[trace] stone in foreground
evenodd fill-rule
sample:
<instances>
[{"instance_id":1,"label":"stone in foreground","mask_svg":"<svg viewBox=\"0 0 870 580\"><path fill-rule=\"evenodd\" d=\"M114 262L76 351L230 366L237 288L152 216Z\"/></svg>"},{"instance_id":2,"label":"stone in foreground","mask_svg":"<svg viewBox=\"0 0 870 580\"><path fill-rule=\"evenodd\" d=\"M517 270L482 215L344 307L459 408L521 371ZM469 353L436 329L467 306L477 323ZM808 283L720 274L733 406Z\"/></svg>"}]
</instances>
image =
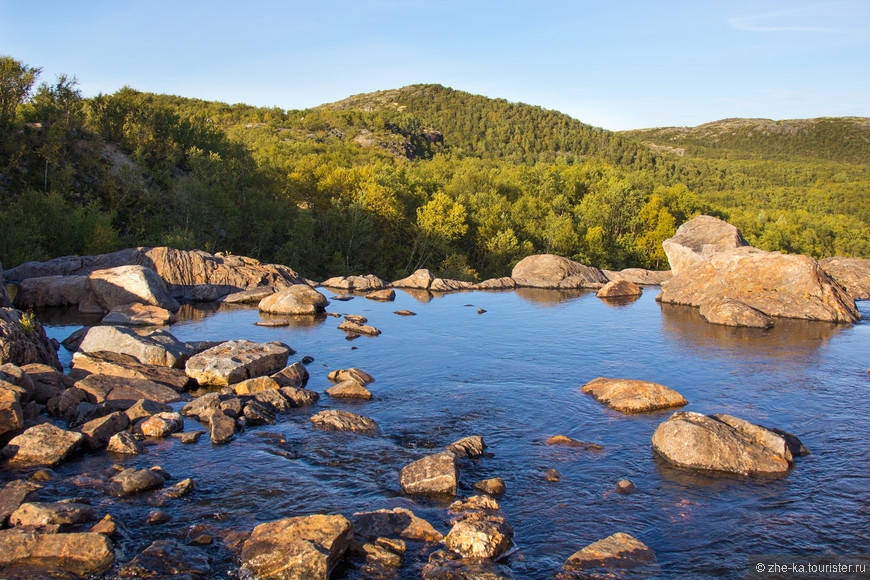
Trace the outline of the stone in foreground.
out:
<instances>
[{"instance_id":1,"label":"stone in foreground","mask_svg":"<svg viewBox=\"0 0 870 580\"><path fill-rule=\"evenodd\" d=\"M97 575L108 569L114 561L114 551L111 541L106 536L96 533L83 533L49 534L26 532L12 529L0 531L0 569L11 567L55 568L79 576Z\"/></svg>"},{"instance_id":2,"label":"stone in foreground","mask_svg":"<svg viewBox=\"0 0 870 580\"><path fill-rule=\"evenodd\" d=\"M496 558L508 550L511 546L513 535L513 529L502 518L495 516L488 517L469 517L456 523L445 538L445 544L447 548L467 558Z\"/></svg>"},{"instance_id":3,"label":"stone in foreground","mask_svg":"<svg viewBox=\"0 0 870 580\"><path fill-rule=\"evenodd\" d=\"M342 515L312 515L284 519L265 523L256 527L242 549L241 558L244 567L252 571L260 578L283 580L327 580L331 571L339 562L350 545L353 533L353 525Z\"/></svg>"},{"instance_id":4,"label":"stone in foreground","mask_svg":"<svg viewBox=\"0 0 870 580\"><path fill-rule=\"evenodd\" d=\"M597 378L585 384L581 389L582 392L590 395L599 402L615 410L625 413L641 413L683 406L688 403L683 396L666 386L652 382L636 380Z\"/></svg>"},{"instance_id":5,"label":"stone in foreground","mask_svg":"<svg viewBox=\"0 0 870 580\"><path fill-rule=\"evenodd\" d=\"M455 496L457 488L459 474L455 454L449 450L436 454L430 455L412 463L403 468L400 473L400 483L404 493L420 495L448 495Z\"/></svg>"},{"instance_id":6,"label":"stone in foreground","mask_svg":"<svg viewBox=\"0 0 870 580\"><path fill-rule=\"evenodd\" d=\"M725 414L709 416L692 412L676 412L669 419L658 426L652 437L653 448L663 459L677 466L685 468L733 473L741 475L774 475L786 473L793 465L793 451L802 448L798 438L788 433L775 431Z\"/></svg>"},{"instance_id":7,"label":"stone in foreground","mask_svg":"<svg viewBox=\"0 0 870 580\"><path fill-rule=\"evenodd\" d=\"M63 461L83 444L85 437L82 433L64 430L49 423L44 423L30 428L10 441L4 449L4 453L11 455L9 459L10 464L16 466L23 466L40 465L55 466Z\"/></svg>"},{"instance_id":8,"label":"stone in foreground","mask_svg":"<svg viewBox=\"0 0 870 580\"><path fill-rule=\"evenodd\" d=\"M572 574L567 577L573 577L573 574L596 573L595 569L610 568L629 569L656 565L656 557L654 552L644 544L630 535L619 532L589 545L572 555L563 566L563 571ZM599 575L591 575L590 577L599 577Z\"/></svg>"},{"instance_id":9,"label":"stone in foreground","mask_svg":"<svg viewBox=\"0 0 870 580\"><path fill-rule=\"evenodd\" d=\"M208 578L211 570L207 555L202 549L191 546L186 546L173 540L156 540L142 552L120 568L120 575L124 578L180 578L201 579Z\"/></svg>"},{"instance_id":10,"label":"stone in foreground","mask_svg":"<svg viewBox=\"0 0 870 580\"><path fill-rule=\"evenodd\" d=\"M361 512L353 514L352 519L355 535L367 539L374 539L379 537L396 538L429 542L440 542L444 536L439 532L427 521L418 517L410 510L398 507L391 510L380 510L369 512Z\"/></svg>"},{"instance_id":11,"label":"stone in foreground","mask_svg":"<svg viewBox=\"0 0 870 580\"><path fill-rule=\"evenodd\" d=\"M318 428L331 431L349 431L363 434L372 435L376 432L378 427L376 422L370 418L345 411L330 409L319 412L309 419Z\"/></svg>"},{"instance_id":12,"label":"stone in foreground","mask_svg":"<svg viewBox=\"0 0 870 580\"><path fill-rule=\"evenodd\" d=\"M225 342L193 356L187 361L185 368L187 375L202 385L219 386L228 386L248 379L274 374L285 368L291 349L286 345L278 342L258 343L242 340Z\"/></svg>"}]
</instances>

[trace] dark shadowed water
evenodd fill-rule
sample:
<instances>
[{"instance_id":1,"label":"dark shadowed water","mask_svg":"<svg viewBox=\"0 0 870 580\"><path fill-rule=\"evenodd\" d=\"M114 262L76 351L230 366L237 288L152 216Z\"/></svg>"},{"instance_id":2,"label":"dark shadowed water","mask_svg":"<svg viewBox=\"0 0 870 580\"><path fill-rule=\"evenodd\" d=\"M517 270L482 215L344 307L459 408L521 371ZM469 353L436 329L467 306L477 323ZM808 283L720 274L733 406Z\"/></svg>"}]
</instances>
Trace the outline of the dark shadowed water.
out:
<instances>
[{"instance_id":1,"label":"dark shadowed water","mask_svg":"<svg viewBox=\"0 0 870 580\"><path fill-rule=\"evenodd\" d=\"M507 561L517 578L551 579L574 551L616 532L628 532L656 551L662 577L745 577L748 554L780 553L870 554L870 323L866 320L850 327L782 320L771 330L732 329L705 324L692 308L659 306L652 287L636 302L612 305L588 293L524 290L515 292L450 294L423 302L401 291L394 303L378 303L361 298L330 304L331 312L362 314L384 334L347 341L335 318L306 319L288 328L261 328L256 309L184 308L181 321L169 329L181 340L280 340L298 351L290 361L311 355L309 388L324 393L328 371L355 366L372 373L374 401L353 404L322 397L318 405L279 417L278 425L250 428L226 446L213 447L206 436L193 446L169 439L125 463L137 467L163 466L177 480L192 476L198 488L189 498L167 505L173 519L153 528L141 524L150 507L142 497L114 501L89 488L82 474L103 473L110 463L102 453L58 467L60 478L49 493L92 496L94 504L126 525L117 559L124 562L155 539L168 536L187 537L205 529L219 538L268 520L315 513L343 514L403 506L448 532L446 506L404 496L397 481L400 467L473 433L484 437L492 456L461 463L461 496L473 495L472 483L500 475L508 491L499 500L507 520L514 527L517 550ZM729 414L796 434L812 452L786 476L773 480L701 475L667 467L651 450L652 431L671 413L626 416L610 410L580 392L583 383L600 376L649 380L668 385L689 399L688 411ZM340 408L370 416L381 425L377 437L314 430L307 418L322 408ZM237 564L219 541L209 548L214 577L234 577ZM556 433L603 445L601 453L545 446L545 440ZM423 559L411 549L398 578L418 578ZM613 491L616 481L631 478L639 492L625 497ZM78 326L58 320L49 335L63 339ZM552 467L563 474L560 482L546 482L541 474ZM404 308L418 315L403 318L392 312ZM358 570L342 570L341 577L360 578ZM870 314L870 302L858 303L866 319ZM201 427L188 419L187 430Z\"/></svg>"}]
</instances>

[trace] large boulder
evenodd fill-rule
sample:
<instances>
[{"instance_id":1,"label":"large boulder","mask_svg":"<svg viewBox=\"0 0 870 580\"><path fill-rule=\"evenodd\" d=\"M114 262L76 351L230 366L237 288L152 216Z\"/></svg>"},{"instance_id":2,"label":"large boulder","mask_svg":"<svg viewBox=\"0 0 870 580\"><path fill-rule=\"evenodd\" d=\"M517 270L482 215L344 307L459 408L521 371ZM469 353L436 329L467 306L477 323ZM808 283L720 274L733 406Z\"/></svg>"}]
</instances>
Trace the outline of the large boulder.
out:
<instances>
[{"instance_id":1,"label":"large boulder","mask_svg":"<svg viewBox=\"0 0 870 580\"><path fill-rule=\"evenodd\" d=\"M551 254L543 254L529 256L520 261L514 268L511 276L519 286L542 288L569 289L597 287L607 283L607 279L601 270L578 263L563 257Z\"/></svg>"},{"instance_id":2,"label":"large boulder","mask_svg":"<svg viewBox=\"0 0 870 580\"><path fill-rule=\"evenodd\" d=\"M87 276L72 275L68 276L55 275L24 279L18 286L14 302L17 307L23 309L34 307L63 307L76 306L88 302L91 295L91 291Z\"/></svg>"},{"instance_id":3,"label":"large boulder","mask_svg":"<svg viewBox=\"0 0 870 580\"><path fill-rule=\"evenodd\" d=\"M455 496L459 477L456 455L449 450L439 453L427 456L404 467L400 473L400 483L404 493L420 495L446 495Z\"/></svg>"},{"instance_id":4,"label":"large boulder","mask_svg":"<svg viewBox=\"0 0 870 580\"><path fill-rule=\"evenodd\" d=\"M137 359L130 355L103 351L95 352L77 352L73 354L71 368L69 375L76 380L80 380L92 374L107 375L125 378L143 379L163 384L179 392L186 390L192 381L183 370L164 366L152 365L140 363Z\"/></svg>"},{"instance_id":5,"label":"large boulder","mask_svg":"<svg viewBox=\"0 0 870 580\"><path fill-rule=\"evenodd\" d=\"M819 263L826 272L845 289L853 300L870 300L870 259L839 257L821 259Z\"/></svg>"},{"instance_id":6,"label":"large boulder","mask_svg":"<svg viewBox=\"0 0 870 580\"><path fill-rule=\"evenodd\" d=\"M88 277L88 282L98 303L102 306L105 311L111 311L114 307L135 303L157 306L173 312L180 308L179 303L171 296L163 279L152 269L137 265L128 265L92 272Z\"/></svg>"},{"instance_id":7,"label":"large boulder","mask_svg":"<svg viewBox=\"0 0 870 580\"><path fill-rule=\"evenodd\" d=\"M258 309L262 312L285 315L310 315L322 312L329 303L325 296L313 288L305 284L297 284L269 296L259 302Z\"/></svg>"},{"instance_id":8,"label":"large boulder","mask_svg":"<svg viewBox=\"0 0 870 580\"><path fill-rule=\"evenodd\" d=\"M199 250L189 251L178 250L166 247L144 249L140 263L155 270L166 283L171 294L176 298L189 301L216 300L234 292L266 286L279 290L303 282L298 274L286 266L270 264L263 264L252 258L242 256L212 255Z\"/></svg>"},{"instance_id":9,"label":"large boulder","mask_svg":"<svg viewBox=\"0 0 870 580\"><path fill-rule=\"evenodd\" d=\"M100 325L88 329L79 346L79 350L86 353L95 353L103 351L130 355L142 364L171 367L181 366L192 355L192 348L187 344L177 340L171 333L162 329L148 331L144 330L137 331L132 328Z\"/></svg>"},{"instance_id":10,"label":"large boulder","mask_svg":"<svg viewBox=\"0 0 870 580\"><path fill-rule=\"evenodd\" d=\"M74 384L76 388L87 393L90 402L101 403L108 401L115 401L126 404L125 408L134 405L140 398L164 404L177 402L183 400L178 392L166 385L145 379L121 377L109 375L93 374L85 377Z\"/></svg>"},{"instance_id":11,"label":"large boulder","mask_svg":"<svg viewBox=\"0 0 870 580\"><path fill-rule=\"evenodd\" d=\"M579 578L620 578L625 576L612 570L604 572L608 569L632 569L642 567L652 567L656 565L656 554L644 544L629 534L619 532L589 545L570 556L563 567L566 577L571 578L579 574Z\"/></svg>"},{"instance_id":12,"label":"large boulder","mask_svg":"<svg viewBox=\"0 0 870 580\"><path fill-rule=\"evenodd\" d=\"M806 256L768 252L749 247L743 247L719 253L707 260L694 263L669 280L663 282L660 300L665 303L681 304L699 307L706 301L717 298L736 300L769 316L850 323L861 319L855 303L838 284L829 277L814 259Z\"/></svg>"},{"instance_id":13,"label":"large boulder","mask_svg":"<svg viewBox=\"0 0 870 580\"><path fill-rule=\"evenodd\" d=\"M10 363L19 366L34 363L45 364L57 369L62 369L57 355L57 351L49 340L42 325L31 315L12 308L0 308L0 365Z\"/></svg>"},{"instance_id":14,"label":"large boulder","mask_svg":"<svg viewBox=\"0 0 870 580\"><path fill-rule=\"evenodd\" d=\"M601 299L631 297L637 297L642 294L642 290L637 284L625 279L617 279L607 282L596 294L597 297Z\"/></svg>"},{"instance_id":15,"label":"large boulder","mask_svg":"<svg viewBox=\"0 0 870 580\"><path fill-rule=\"evenodd\" d=\"M407 277L393 282L391 285L396 288L407 288L425 290L430 287L435 278L428 269L417 269L414 273Z\"/></svg>"},{"instance_id":16,"label":"large boulder","mask_svg":"<svg viewBox=\"0 0 870 580\"><path fill-rule=\"evenodd\" d=\"M12 529L0 531L0 570L13 567L27 567L35 574L29 577L55 577L55 574L41 576L38 569L59 570L81 577L101 574L109 568L114 561L114 552L111 540L107 536L97 533L72 533L56 534L29 532Z\"/></svg>"},{"instance_id":17,"label":"large boulder","mask_svg":"<svg viewBox=\"0 0 870 580\"><path fill-rule=\"evenodd\" d=\"M279 342L257 343L243 340L225 342L195 355L188 360L185 367L187 375L202 385L227 386L249 379L274 374L285 368L291 349L286 345Z\"/></svg>"},{"instance_id":18,"label":"large boulder","mask_svg":"<svg viewBox=\"0 0 870 580\"><path fill-rule=\"evenodd\" d=\"M321 282L321 286L329 288L333 288L348 291L369 291L387 288L388 284L383 280L373 275L369 274L364 276L333 277Z\"/></svg>"},{"instance_id":19,"label":"large boulder","mask_svg":"<svg viewBox=\"0 0 870 580\"><path fill-rule=\"evenodd\" d=\"M284 519L265 523L257 526L243 546L241 556L244 567L254 572L259 578L285 580L327 580L332 570L339 562L350 545L353 533L353 525L342 515L312 515Z\"/></svg>"},{"instance_id":20,"label":"large boulder","mask_svg":"<svg viewBox=\"0 0 870 580\"><path fill-rule=\"evenodd\" d=\"M590 395L599 402L615 410L625 413L639 413L684 406L688 403L685 398L676 391L658 383L636 380L601 378L597 378L585 384L581 389L582 392Z\"/></svg>"},{"instance_id":21,"label":"large boulder","mask_svg":"<svg viewBox=\"0 0 870 580\"><path fill-rule=\"evenodd\" d=\"M44 262L28 262L6 271L5 276L7 281L13 283L19 283L26 279L50 276L87 276L94 271L127 265L141 264L143 255L142 248L129 248L112 253L90 256L66 256L57 258Z\"/></svg>"},{"instance_id":22,"label":"large boulder","mask_svg":"<svg viewBox=\"0 0 870 580\"><path fill-rule=\"evenodd\" d=\"M658 426L653 434L652 443L654 450L665 460L680 467L702 470L727 472L743 475L772 475L786 473L793 465L793 455L807 453L796 436L783 432L779 432L724 414L709 416L692 412L676 412L669 419Z\"/></svg>"},{"instance_id":23,"label":"large boulder","mask_svg":"<svg viewBox=\"0 0 870 580\"><path fill-rule=\"evenodd\" d=\"M372 540L380 537L405 539L429 542L440 542L444 536L439 532L427 521L418 517L410 510L398 507L391 510L380 510L354 513L352 517L355 536Z\"/></svg>"},{"instance_id":24,"label":"large boulder","mask_svg":"<svg viewBox=\"0 0 870 580\"><path fill-rule=\"evenodd\" d=\"M65 430L48 423L43 423L26 429L22 434L15 437L3 448L4 455L9 458L9 464L17 467L39 465L56 466L81 447L86 438L82 433Z\"/></svg>"},{"instance_id":25,"label":"large boulder","mask_svg":"<svg viewBox=\"0 0 870 580\"><path fill-rule=\"evenodd\" d=\"M706 260L719 253L748 245L737 228L717 218L704 215L699 215L680 226L673 237L664 241L662 245L674 275L678 274L693 264Z\"/></svg>"}]
</instances>

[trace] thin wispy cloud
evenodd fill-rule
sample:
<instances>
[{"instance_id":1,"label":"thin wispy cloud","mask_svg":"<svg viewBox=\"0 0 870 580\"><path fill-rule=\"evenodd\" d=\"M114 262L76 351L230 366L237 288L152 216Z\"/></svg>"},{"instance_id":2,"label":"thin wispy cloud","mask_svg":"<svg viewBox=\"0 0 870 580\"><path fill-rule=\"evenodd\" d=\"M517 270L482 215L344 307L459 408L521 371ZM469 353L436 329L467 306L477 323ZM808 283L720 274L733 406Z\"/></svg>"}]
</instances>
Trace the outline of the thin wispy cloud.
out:
<instances>
[{"instance_id":1,"label":"thin wispy cloud","mask_svg":"<svg viewBox=\"0 0 870 580\"><path fill-rule=\"evenodd\" d=\"M841 31L835 27L818 25L819 23L828 20L834 15L842 12L842 8L847 7L849 3L837 2L833 3L819 4L761 14L730 17L727 21L731 27L743 32L797 32L820 33L836 33Z\"/></svg>"}]
</instances>

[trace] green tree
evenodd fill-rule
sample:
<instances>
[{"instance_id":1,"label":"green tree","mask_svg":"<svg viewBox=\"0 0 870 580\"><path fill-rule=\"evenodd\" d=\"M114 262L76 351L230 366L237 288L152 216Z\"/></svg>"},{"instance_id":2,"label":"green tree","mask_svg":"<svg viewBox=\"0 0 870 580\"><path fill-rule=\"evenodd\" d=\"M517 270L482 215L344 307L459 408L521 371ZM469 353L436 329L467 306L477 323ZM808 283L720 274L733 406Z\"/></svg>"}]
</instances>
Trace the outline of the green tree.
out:
<instances>
[{"instance_id":1,"label":"green tree","mask_svg":"<svg viewBox=\"0 0 870 580\"><path fill-rule=\"evenodd\" d=\"M7 129L11 127L15 120L17 108L26 101L35 82L41 72L40 68L28 66L8 56L0 56L0 129Z\"/></svg>"}]
</instances>

